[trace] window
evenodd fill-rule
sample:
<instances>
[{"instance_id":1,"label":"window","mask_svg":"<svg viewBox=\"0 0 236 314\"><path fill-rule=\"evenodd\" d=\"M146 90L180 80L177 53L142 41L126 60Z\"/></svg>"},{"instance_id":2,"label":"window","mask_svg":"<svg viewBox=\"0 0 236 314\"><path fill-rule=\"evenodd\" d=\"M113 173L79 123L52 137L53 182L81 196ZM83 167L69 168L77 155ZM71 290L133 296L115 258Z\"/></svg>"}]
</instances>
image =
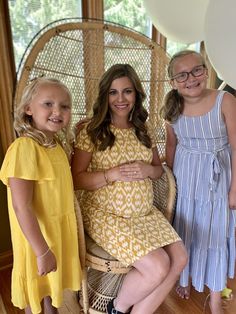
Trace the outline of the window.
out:
<instances>
[{"instance_id":1,"label":"window","mask_svg":"<svg viewBox=\"0 0 236 314\"><path fill-rule=\"evenodd\" d=\"M104 0L104 20L108 21L123 25L143 34L151 38L151 19L147 16L146 11L143 5L143 0Z\"/></svg>"},{"instance_id":2,"label":"window","mask_svg":"<svg viewBox=\"0 0 236 314\"><path fill-rule=\"evenodd\" d=\"M191 44L185 44L172 41L167 39L167 45L166 49L168 54L171 56L175 54L177 52L181 50L185 50L185 49L197 51L199 52L200 50L200 42Z\"/></svg>"},{"instance_id":3,"label":"window","mask_svg":"<svg viewBox=\"0 0 236 314\"><path fill-rule=\"evenodd\" d=\"M147 36L151 38L152 34L152 22L150 18L147 14L142 0L104 0L104 19L108 21L120 24L142 33ZM200 51L200 43L188 44L184 44L172 41L167 39L167 53L171 56L178 51L185 49L189 49L193 50Z\"/></svg>"},{"instance_id":4,"label":"window","mask_svg":"<svg viewBox=\"0 0 236 314\"><path fill-rule=\"evenodd\" d=\"M16 68L18 68L21 58L26 48L35 35L44 27L48 24L55 21L59 19L73 17L81 17L81 0L32 0L24 1L26 0L9 0L9 7L13 41L15 58Z\"/></svg>"}]
</instances>

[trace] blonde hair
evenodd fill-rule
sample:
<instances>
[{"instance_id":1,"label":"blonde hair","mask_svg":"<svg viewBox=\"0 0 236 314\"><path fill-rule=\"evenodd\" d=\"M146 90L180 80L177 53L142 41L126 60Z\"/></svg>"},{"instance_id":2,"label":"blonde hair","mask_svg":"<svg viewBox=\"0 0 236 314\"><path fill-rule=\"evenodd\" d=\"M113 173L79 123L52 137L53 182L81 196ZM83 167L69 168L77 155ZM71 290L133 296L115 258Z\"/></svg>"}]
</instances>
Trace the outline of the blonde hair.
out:
<instances>
[{"instance_id":1,"label":"blonde hair","mask_svg":"<svg viewBox=\"0 0 236 314\"><path fill-rule=\"evenodd\" d=\"M34 96L37 92L39 87L45 84L57 85L63 89L67 92L70 100L70 104L72 104L72 99L71 94L67 86L57 79L44 77L40 77L33 80L24 88L20 102L17 106L15 112L14 127L16 131L18 136L26 136L31 138L35 140L39 144L45 147L50 148L55 147L58 142L65 150L68 155L71 153L71 146L74 139L73 134L70 129L70 124L54 135L54 139L49 141L46 135L41 131L35 128L32 117L26 113L26 108L31 102Z\"/></svg>"},{"instance_id":2,"label":"blonde hair","mask_svg":"<svg viewBox=\"0 0 236 314\"><path fill-rule=\"evenodd\" d=\"M179 116L183 111L184 101L183 97L178 92L176 89L172 89L167 93L165 97L163 106L160 109L160 113L159 111L161 118L162 118L170 122L173 122L177 120ZM173 68L176 61L180 58L189 55L194 54L199 57L202 63L207 69L206 64L206 63L202 55L199 53L193 50L182 50L173 55L169 63L168 68L168 75L170 79L171 80L174 74L173 72Z\"/></svg>"}]
</instances>

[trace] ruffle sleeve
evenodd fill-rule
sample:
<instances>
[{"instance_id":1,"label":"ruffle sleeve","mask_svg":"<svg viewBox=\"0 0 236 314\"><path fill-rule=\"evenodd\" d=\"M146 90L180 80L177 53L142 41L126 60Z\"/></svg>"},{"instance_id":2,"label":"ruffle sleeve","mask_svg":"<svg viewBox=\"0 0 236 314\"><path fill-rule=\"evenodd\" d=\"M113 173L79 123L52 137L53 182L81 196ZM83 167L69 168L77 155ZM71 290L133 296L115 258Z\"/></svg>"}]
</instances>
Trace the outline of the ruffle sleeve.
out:
<instances>
[{"instance_id":1,"label":"ruffle sleeve","mask_svg":"<svg viewBox=\"0 0 236 314\"><path fill-rule=\"evenodd\" d=\"M88 134L87 133L87 123L79 132L76 139L75 147L81 150L88 152L93 152L94 150L94 145L91 140Z\"/></svg>"},{"instance_id":2,"label":"ruffle sleeve","mask_svg":"<svg viewBox=\"0 0 236 314\"><path fill-rule=\"evenodd\" d=\"M29 180L41 181L48 180L55 180L55 175L50 160L47 155L46 150L49 148L44 148L32 139L27 137L20 137L14 141L8 149L3 162L0 173L0 178L5 185L8 185L8 178L11 177Z\"/></svg>"}]
</instances>

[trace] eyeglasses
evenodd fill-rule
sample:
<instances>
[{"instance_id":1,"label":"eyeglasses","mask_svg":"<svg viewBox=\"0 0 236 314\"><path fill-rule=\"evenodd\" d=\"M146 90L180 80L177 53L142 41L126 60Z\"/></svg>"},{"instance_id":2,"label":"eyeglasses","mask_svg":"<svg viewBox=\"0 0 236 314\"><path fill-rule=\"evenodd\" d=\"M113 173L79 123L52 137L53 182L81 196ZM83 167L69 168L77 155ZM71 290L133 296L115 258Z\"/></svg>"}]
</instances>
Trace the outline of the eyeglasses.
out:
<instances>
[{"instance_id":1,"label":"eyeglasses","mask_svg":"<svg viewBox=\"0 0 236 314\"><path fill-rule=\"evenodd\" d=\"M190 74L194 77L199 77L204 74L206 67L205 65L201 65L194 67L191 71L187 72L182 72L175 75L170 79L175 80L179 83L182 83L188 80Z\"/></svg>"}]
</instances>

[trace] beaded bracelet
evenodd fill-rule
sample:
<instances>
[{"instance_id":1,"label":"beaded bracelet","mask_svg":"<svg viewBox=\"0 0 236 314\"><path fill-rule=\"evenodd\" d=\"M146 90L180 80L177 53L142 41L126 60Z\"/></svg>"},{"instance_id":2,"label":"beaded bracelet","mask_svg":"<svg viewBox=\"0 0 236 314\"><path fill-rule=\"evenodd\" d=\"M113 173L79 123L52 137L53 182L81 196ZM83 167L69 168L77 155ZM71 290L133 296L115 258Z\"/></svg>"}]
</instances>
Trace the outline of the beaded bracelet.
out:
<instances>
[{"instance_id":1,"label":"beaded bracelet","mask_svg":"<svg viewBox=\"0 0 236 314\"><path fill-rule=\"evenodd\" d=\"M113 182L108 179L107 174L105 169L103 172L105 180L107 185L112 185Z\"/></svg>"},{"instance_id":2,"label":"beaded bracelet","mask_svg":"<svg viewBox=\"0 0 236 314\"><path fill-rule=\"evenodd\" d=\"M50 249L49 246L47 250L47 251L41 255L39 256L36 257L38 258L43 258L44 257L49 253Z\"/></svg>"}]
</instances>

